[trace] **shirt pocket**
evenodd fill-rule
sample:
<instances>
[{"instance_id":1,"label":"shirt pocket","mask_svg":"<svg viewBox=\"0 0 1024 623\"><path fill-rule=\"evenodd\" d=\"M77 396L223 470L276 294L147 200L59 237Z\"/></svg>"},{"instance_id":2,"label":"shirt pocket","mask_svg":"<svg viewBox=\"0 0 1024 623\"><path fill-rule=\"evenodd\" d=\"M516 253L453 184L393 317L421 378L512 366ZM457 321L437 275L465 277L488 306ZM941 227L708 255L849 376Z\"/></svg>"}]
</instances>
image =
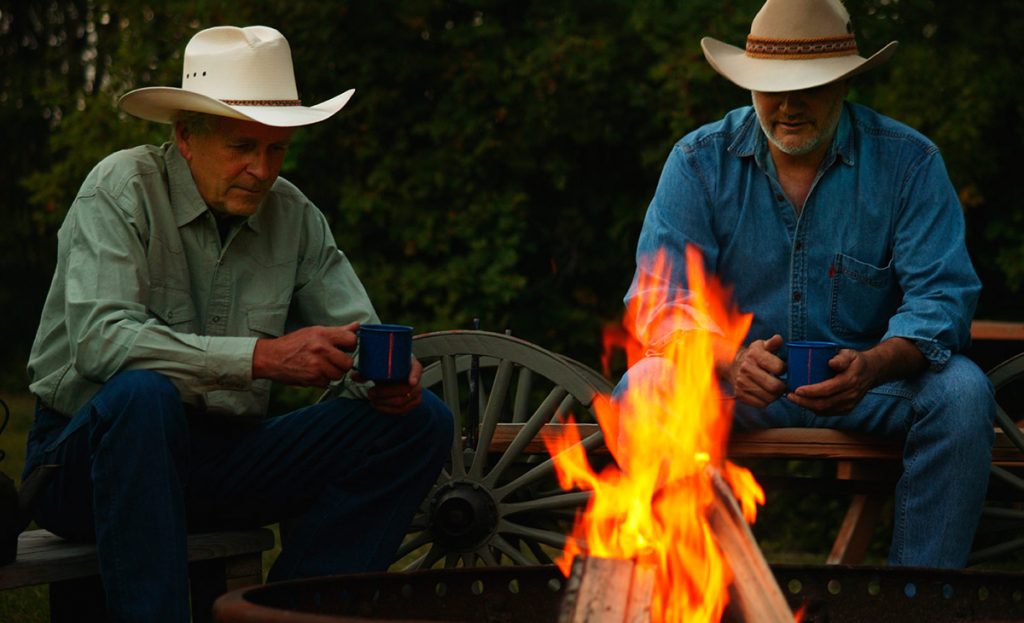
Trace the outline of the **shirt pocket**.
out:
<instances>
[{"instance_id":1,"label":"shirt pocket","mask_svg":"<svg viewBox=\"0 0 1024 623\"><path fill-rule=\"evenodd\" d=\"M883 267L878 267L843 254L837 254L831 272L830 328L838 336L860 339L880 338L885 333L889 320L895 312L900 299L899 290L894 274L893 261Z\"/></svg>"},{"instance_id":2,"label":"shirt pocket","mask_svg":"<svg viewBox=\"0 0 1024 623\"><path fill-rule=\"evenodd\" d=\"M250 336L257 337L279 337L283 335L287 317L288 309L283 307L271 307L252 309L247 312L247 325Z\"/></svg>"},{"instance_id":3,"label":"shirt pocket","mask_svg":"<svg viewBox=\"0 0 1024 623\"><path fill-rule=\"evenodd\" d=\"M190 296L188 292L171 288L157 286L151 289L149 303L147 307L150 314L177 333L196 333L195 322L196 316L194 308L190 301Z\"/></svg>"}]
</instances>

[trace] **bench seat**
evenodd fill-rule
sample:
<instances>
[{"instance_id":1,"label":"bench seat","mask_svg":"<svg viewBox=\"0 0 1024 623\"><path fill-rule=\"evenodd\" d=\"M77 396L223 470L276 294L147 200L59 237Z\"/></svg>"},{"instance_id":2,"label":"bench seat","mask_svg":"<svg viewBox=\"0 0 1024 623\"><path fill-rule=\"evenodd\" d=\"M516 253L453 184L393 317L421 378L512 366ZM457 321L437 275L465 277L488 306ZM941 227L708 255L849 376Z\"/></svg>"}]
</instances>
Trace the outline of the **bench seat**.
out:
<instances>
[{"instance_id":1,"label":"bench seat","mask_svg":"<svg viewBox=\"0 0 1024 623\"><path fill-rule=\"evenodd\" d=\"M104 608L98 574L98 564L95 544L69 542L45 530L31 530L20 534L17 559L12 563L0 567L0 590L45 584L50 584L50 614L52 622L98 620ZM228 591L262 582L262 552L274 548L275 536L269 528L248 530L191 534L188 538L188 553L194 622L212 621L212 603L218 596Z\"/></svg>"}]
</instances>

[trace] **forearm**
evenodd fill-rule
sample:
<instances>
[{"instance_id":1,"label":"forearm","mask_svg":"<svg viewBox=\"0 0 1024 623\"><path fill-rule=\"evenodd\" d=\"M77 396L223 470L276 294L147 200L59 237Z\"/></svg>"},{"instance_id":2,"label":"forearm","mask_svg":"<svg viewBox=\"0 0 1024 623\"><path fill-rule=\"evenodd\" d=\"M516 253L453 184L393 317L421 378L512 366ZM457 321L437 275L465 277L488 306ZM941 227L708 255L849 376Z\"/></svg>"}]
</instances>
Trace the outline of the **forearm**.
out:
<instances>
[{"instance_id":1,"label":"forearm","mask_svg":"<svg viewBox=\"0 0 1024 623\"><path fill-rule=\"evenodd\" d=\"M928 365L928 360L911 340L900 337L894 337L884 341L862 353L872 376L870 386L874 387L889 381L907 378L919 373L926 369Z\"/></svg>"}]
</instances>

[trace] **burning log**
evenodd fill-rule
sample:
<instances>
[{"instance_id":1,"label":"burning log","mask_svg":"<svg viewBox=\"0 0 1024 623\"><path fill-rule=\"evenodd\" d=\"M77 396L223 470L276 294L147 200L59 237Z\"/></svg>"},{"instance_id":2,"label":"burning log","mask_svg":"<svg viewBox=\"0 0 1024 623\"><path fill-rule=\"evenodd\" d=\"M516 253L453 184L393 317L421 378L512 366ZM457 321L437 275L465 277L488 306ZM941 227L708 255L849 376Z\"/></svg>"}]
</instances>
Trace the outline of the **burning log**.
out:
<instances>
[{"instance_id":1,"label":"burning log","mask_svg":"<svg viewBox=\"0 0 1024 623\"><path fill-rule=\"evenodd\" d=\"M717 470L709 466L706 469L710 477L715 495L708 511L708 520L717 542L733 571L733 581L730 587L730 597L739 620L748 623L793 623L794 617L779 586L742 514L738 503L725 480Z\"/></svg>"},{"instance_id":2,"label":"burning log","mask_svg":"<svg viewBox=\"0 0 1024 623\"><path fill-rule=\"evenodd\" d=\"M717 543L733 571L733 581L729 589L735 620L744 623L793 623L794 617L742 514L739 505L726 481L716 469L708 466L706 472L712 483L714 495L708 511L708 521ZM558 623L648 623L651 619L651 604L657 573L656 566L645 561L579 556L573 562Z\"/></svg>"},{"instance_id":3,"label":"burning log","mask_svg":"<svg viewBox=\"0 0 1024 623\"><path fill-rule=\"evenodd\" d=\"M657 569L653 565L631 559L617 559L586 556L579 556L574 559L566 590L558 623L647 623L651 620L650 608Z\"/></svg>"}]
</instances>

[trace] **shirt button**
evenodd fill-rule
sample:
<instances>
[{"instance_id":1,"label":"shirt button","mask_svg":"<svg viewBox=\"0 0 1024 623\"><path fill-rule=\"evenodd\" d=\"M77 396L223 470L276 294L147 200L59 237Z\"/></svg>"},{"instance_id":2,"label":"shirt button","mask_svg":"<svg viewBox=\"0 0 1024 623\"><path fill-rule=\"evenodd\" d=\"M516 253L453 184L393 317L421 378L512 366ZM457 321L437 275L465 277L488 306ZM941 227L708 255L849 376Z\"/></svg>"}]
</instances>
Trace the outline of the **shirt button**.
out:
<instances>
[{"instance_id":1,"label":"shirt button","mask_svg":"<svg viewBox=\"0 0 1024 623\"><path fill-rule=\"evenodd\" d=\"M218 316L214 316L213 315L212 320L214 323L220 322L220 317Z\"/></svg>"},{"instance_id":2,"label":"shirt button","mask_svg":"<svg viewBox=\"0 0 1024 623\"><path fill-rule=\"evenodd\" d=\"M802 297L801 292L798 291L793 293L793 300L798 301L800 301Z\"/></svg>"},{"instance_id":3,"label":"shirt button","mask_svg":"<svg viewBox=\"0 0 1024 623\"><path fill-rule=\"evenodd\" d=\"M780 202L784 201L784 196L781 194L776 194L775 196L776 200Z\"/></svg>"},{"instance_id":4,"label":"shirt button","mask_svg":"<svg viewBox=\"0 0 1024 623\"><path fill-rule=\"evenodd\" d=\"M795 250L799 251L802 250L803 246L802 241L797 240L795 244Z\"/></svg>"}]
</instances>

